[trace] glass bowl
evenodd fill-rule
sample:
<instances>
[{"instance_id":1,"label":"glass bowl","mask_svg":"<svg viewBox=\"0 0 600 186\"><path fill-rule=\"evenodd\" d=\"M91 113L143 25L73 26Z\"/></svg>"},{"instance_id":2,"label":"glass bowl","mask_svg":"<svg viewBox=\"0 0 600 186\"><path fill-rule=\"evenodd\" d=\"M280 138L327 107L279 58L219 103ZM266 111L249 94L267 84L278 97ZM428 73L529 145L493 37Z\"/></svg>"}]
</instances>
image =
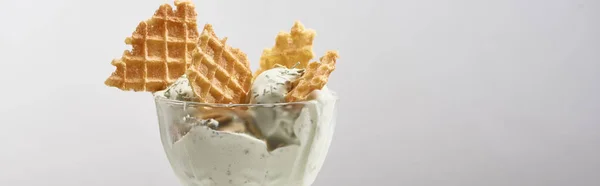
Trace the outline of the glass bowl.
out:
<instances>
[{"instance_id":1,"label":"glass bowl","mask_svg":"<svg viewBox=\"0 0 600 186\"><path fill-rule=\"evenodd\" d=\"M337 107L337 97L333 92L331 96L323 97L309 101L289 103L265 104L210 104L172 100L156 96L155 100L160 129L161 140L168 159L176 175L184 186L236 185L261 186L307 186L313 183L325 160L333 135L336 123Z\"/></svg>"}]
</instances>

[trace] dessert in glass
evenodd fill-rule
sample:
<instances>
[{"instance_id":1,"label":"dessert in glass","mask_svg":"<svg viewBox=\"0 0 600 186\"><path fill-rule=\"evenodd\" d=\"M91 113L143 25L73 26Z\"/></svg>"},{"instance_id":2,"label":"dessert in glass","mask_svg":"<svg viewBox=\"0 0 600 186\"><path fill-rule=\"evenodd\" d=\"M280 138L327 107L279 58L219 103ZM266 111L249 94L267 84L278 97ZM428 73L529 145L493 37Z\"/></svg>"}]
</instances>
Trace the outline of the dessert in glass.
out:
<instances>
[{"instance_id":1,"label":"dessert in glass","mask_svg":"<svg viewBox=\"0 0 600 186\"><path fill-rule=\"evenodd\" d=\"M160 128L161 139L168 158L176 175L185 186L224 185L310 185L315 179L325 160L333 134L336 121L336 97L331 91L314 91L315 100L292 103L268 104L246 104L236 105L210 104L173 100L157 96L155 98Z\"/></svg>"},{"instance_id":2,"label":"dessert in glass","mask_svg":"<svg viewBox=\"0 0 600 186\"><path fill-rule=\"evenodd\" d=\"M205 24L201 33L197 30L195 5L190 1L175 1L176 10L168 4L162 4L150 19L140 22L131 36L124 40L133 48L124 52L122 57L111 62L117 68L105 82L107 86L118 88L125 91L152 92L156 105L161 141L169 161L176 175L184 186L225 185L265 185L269 186L290 185L307 186L313 183L325 160L336 125L337 95L326 86L329 77L339 57L337 51L328 51L317 61L309 62L315 57L312 48L315 31L304 27L300 22L296 21L290 32L281 32L277 35L275 45L264 50L260 59L258 70L252 72L245 52L226 44L227 38L218 38L211 24Z\"/></svg>"}]
</instances>

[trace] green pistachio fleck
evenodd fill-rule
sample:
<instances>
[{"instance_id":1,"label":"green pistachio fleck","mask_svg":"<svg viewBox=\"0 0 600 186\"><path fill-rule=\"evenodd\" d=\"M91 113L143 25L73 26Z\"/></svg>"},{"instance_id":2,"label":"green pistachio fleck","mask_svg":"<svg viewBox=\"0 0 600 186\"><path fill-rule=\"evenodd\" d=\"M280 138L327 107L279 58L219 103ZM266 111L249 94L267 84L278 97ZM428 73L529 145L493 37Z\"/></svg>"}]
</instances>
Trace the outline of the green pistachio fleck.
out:
<instances>
[{"instance_id":1,"label":"green pistachio fleck","mask_svg":"<svg viewBox=\"0 0 600 186\"><path fill-rule=\"evenodd\" d=\"M171 96L170 93L170 89L167 89L164 94L165 97L169 98Z\"/></svg>"},{"instance_id":2,"label":"green pistachio fleck","mask_svg":"<svg viewBox=\"0 0 600 186\"><path fill-rule=\"evenodd\" d=\"M176 99L179 100L185 100L185 98L183 94L177 94L177 95Z\"/></svg>"}]
</instances>

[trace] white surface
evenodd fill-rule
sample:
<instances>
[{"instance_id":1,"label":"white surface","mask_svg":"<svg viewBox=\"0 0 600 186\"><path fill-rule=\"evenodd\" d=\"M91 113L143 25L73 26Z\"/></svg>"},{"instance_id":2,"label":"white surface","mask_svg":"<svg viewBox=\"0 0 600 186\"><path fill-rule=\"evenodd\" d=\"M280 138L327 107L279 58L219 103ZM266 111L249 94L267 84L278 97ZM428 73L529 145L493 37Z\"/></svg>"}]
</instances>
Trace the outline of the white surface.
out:
<instances>
[{"instance_id":1,"label":"white surface","mask_svg":"<svg viewBox=\"0 0 600 186\"><path fill-rule=\"evenodd\" d=\"M341 58L328 86L341 96L337 129L329 156L315 185L348 185L475 186L538 185L551 186L574 185L587 186L600 185L600 97L600 0L502 0L486 1L466 0L376 1L279 1L254 0L222 1L196 0L200 23L211 22L220 36L229 36L228 43L247 52L255 69L262 48L272 46L276 32L290 28L296 18L317 31L315 51L319 57L328 49L339 49ZM111 59L120 56L125 46L123 42L140 20L148 18L163 0L41 1L1 1L0 6L0 53L2 57L0 76L3 88L0 95L4 99L0 111L0 185L23 186L35 185L90 186L120 185L161 186L178 184L160 144L154 106L150 94L128 93L105 87L102 83L114 69L110 64Z\"/></svg>"}]
</instances>

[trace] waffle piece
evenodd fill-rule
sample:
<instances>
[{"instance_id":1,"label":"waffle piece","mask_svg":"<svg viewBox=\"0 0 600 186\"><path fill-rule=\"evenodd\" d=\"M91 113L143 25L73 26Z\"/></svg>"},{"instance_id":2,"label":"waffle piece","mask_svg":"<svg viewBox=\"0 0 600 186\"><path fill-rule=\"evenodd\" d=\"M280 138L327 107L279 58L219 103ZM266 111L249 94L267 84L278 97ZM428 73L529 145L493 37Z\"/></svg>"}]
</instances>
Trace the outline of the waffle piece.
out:
<instances>
[{"instance_id":1,"label":"waffle piece","mask_svg":"<svg viewBox=\"0 0 600 186\"><path fill-rule=\"evenodd\" d=\"M225 44L227 38L219 40L210 24L206 24L202 33L199 39L197 48L193 51L192 62L186 73L198 101L208 103L238 104L247 102L247 95L250 89L252 81L252 73L249 66L249 62L246 55L238 49L229 46Z\"/></svg>"},{"instance_id":2,"label":"waffle piece","mask_svg":"<svg viewBox=\"0 0 600 186\"><path fill-rule=\"evenodd\" d=\"M164 89L170 84L177 80L177 78L184 74L191 61L191 54L196 46L199 36L196 21L197 14L193 3L189 1L175 1L176 8L175 12L169 4L164 4L157 10L151 19L141 22L133 33L131 37L126 38L125 43L132 46L132 50L126 50L120 59L114 59L111 64L117 68L105 82L106 86L116 87L122 90L145 91L153 92Z\"/></svg>"},{"instance_id":3,"label":"waffle piece","mask_svg":"<svg viewBox=\"0 0 600 186\"><path fill-rule=\"evenodd\" d=\"M276 38L275 46L270 49L266 49L264 50L260 59L260 68L254 73L255 77L264 71L272 68L276 65L281 65L290 68L299 62L296 68L302 69L306 67L308 63L314 56L312 45L316 32L311 29L307 29L298 21L296 21L292 28L290 33L280 32Z\"/></svg>"},{"instance_id":4,"label":"waffle piece","mask_svg":"<svg viewBox=\"0 0 600 186\"><path fill-rule=\"evenodd\" d=\"M311 62L306 69L304 75L297 80L294 87L286 96L286 101L289 102L302 101L306 99L310 93L314 90L318 90L324 87L328 80L328 78L331 73L335 68L336 61L339 56L337 52L333 51L327 51L326 55L320 58L320 62Z\"/></svg>"}]
</instances>

